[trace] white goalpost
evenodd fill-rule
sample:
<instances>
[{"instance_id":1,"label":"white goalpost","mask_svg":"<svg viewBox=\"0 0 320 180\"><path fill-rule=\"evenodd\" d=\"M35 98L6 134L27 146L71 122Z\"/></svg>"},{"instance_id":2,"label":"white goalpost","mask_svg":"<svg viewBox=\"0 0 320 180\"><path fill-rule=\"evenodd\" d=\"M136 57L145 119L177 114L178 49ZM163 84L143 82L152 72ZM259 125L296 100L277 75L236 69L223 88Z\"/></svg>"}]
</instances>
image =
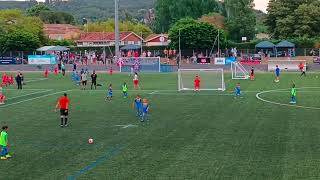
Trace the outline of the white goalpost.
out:
<instances>
[{"instance_id":1,"label":"white goalpost","mask_svg":"<svg viewBox=\"0 0 320 180\"><path fill-rule=\"evenodd\" d=\"M194 83L196 76L199 76L201 80L200 89L200 90L209 91L225 91L224 73L223 69L179 69L178 72L178 90L181 91L186 91L195 90Z\"/></svg>"},{"instance_id":2,"label":"white goalpost","mask_svg":"<svg viewBox=\"0 0 320 180\"><path fill-rule=\"evenodd\" d=\"M232 75L232 79L242 79L246 80L244 79L249 79L250 76L249 75L248 71L238 62L234 62L232 63L231 64L231 69Z\"/></svg>"}]
</instances>

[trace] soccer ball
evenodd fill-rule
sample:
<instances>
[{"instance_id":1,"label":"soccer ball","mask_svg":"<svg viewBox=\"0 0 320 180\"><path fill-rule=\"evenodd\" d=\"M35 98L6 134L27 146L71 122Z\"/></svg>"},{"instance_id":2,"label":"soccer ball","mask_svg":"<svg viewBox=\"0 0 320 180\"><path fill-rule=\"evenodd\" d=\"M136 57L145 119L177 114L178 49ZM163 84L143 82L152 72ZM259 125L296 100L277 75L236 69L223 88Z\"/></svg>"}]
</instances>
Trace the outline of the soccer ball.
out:
<instances>
[{"instance_id":1,"label":"soccer ball","mask_svg":"<svg viewBox=\"0 0 320 180\"><path fill-rule=\"evenodd\" d=\"M279 83L277 82L281 82L279 80L275 79L274 82Z\"/></svg>"},{"instance_id":2,"label":"soccer ball","mask_svg":"<svg viewBox=\"0 0 320 180\"><path fill-rule=\"evenodd\" d=\"M88 138L88 143L91 144L95 143L94 142L94 141L91 137L89 140Z\"/></svg>"}]
</instances>

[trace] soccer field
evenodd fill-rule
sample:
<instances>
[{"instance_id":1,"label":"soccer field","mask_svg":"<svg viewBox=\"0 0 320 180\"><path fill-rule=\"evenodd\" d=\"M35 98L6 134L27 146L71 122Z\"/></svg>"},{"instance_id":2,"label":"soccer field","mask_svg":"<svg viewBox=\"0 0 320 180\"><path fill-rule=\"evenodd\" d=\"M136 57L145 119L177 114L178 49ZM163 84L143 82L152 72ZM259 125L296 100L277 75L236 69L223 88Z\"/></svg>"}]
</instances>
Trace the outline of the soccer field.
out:
<instances>
[{"instance_id":1,"label":"soccer field","mask_svg":"<svg viewBox=\"0 0 320 180\"><path fill-rule=\"evenodd\" d=\"M14 158L0 162L0 179L9 180L75 180L92 180L119 179L123 180L162 179L230 179L257 180L266 179L270 180L287 179L320 179L320 84L319 73L310 74L306 77L300 77L298 73L282 73L280 83L274 83L274 73L258 73L255 81L243 80L231 80L231 74L225 74L226 92L204 91L197 94L193 92L177 92L177 74L140 74L142 90L132 91L132 78L125 74L116 74L112 76L98 73L98 83L104 84L96 90L83 91L71 82L71 77L51 76L47 79L42 79L42 74L25 74L27 84L21 92L12 87L3 90L8 99L6 105L0 106L0 124L9 126L10 151ZM66 91L71 101L69 118L70 126L61 129L59 115L53 111L58 98L63 95ZM131 104L137 94L150 100L150 122L140 123ZM297 106L290 106L290 87L294 81L297 87ZM120 86L125 80L129 85L129 99L123 99ZM105 100L107 89L109 83L113 83L114 99L110 102ZM237 82L241 82L242 98L234 98L233 90ZM89 138L94 138L94 144L87 144Z\"/></svg>"}]
</instances>

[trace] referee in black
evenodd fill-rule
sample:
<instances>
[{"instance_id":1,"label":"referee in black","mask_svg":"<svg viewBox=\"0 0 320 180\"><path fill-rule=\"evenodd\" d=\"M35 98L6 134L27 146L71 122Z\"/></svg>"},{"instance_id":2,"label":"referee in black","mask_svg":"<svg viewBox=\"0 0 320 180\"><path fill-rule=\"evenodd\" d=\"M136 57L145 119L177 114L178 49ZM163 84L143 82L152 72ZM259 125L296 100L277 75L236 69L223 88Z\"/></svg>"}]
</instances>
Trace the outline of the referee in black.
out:
<instances>
[{"instance_id":1,"label":"referee in black","mask_svg":"<svg viewBox=\"0 0 320 180\"><path fill-rule=\"evenodd\" d=\"M18 73L15 79L16 79L16 81L18 89L22 89L22 85L23 77L21 73L19 71Z\"/></svg>"},{"instance_id":2,"label":"referee in black","mask_svg":"<svg viewBox=\"0 0 320 180\"><path fill-rule=\"evenodd\" d=\"M94 85L95 89L97 88L97 74L95 73L95 69L91 75L91 89L92 91Z\"/></svg>"}]
</instances>

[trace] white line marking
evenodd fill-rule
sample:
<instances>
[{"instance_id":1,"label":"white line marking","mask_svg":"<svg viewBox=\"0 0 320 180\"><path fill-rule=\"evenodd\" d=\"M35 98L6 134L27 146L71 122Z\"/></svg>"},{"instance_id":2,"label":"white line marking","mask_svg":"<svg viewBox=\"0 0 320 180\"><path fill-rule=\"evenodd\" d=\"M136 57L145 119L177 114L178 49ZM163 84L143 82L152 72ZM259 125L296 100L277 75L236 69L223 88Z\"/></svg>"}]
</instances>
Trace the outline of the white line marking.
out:
<instances>
[{"instance_id":1,"label":"white line marking","mask_svg":"<svg viewBox=\"0 0 320 180\"><path fill-rule=\"evenodd\" d=\"M36 82L40 81L47 80L47 78L42 78L40 79L41 78L32 80L27 81L23 81L27 83L32 82Z\"/></svg>"},{"instance_id":2,"label":"white line marking","mask_svg":"<svg viewBox=\"0 0 320 180\"><path fill-rule=\"evenodd\" d=\"M64 90L66 91L61 91L45 95L39 96L37 97L24 100L13 103L0 106L0 108L3 108L8 107L14 105L20 104L26 102L31 101L42 98L58 94L62 94L61 93L72 91L70 90Z\"/></svg>"},{"instance_id":3,"label":"white line marking","mask_svg":"<svg viewBox=\"0 0 320 180\"><path fill-rule=\"evenodd\" d=\"M3 91L35 91L40 90L38 91L45 90L54 90L52 89L24 89L20 90L14 89L3 89Z\"/></svg>"},{"instance_id":4,"label":"white line marking","mask_svg":"<svg viewBox=\"0 0 320 180\"><path fill-rule=\"evenodd\" d=\"M122 127L122 129L124 129L134 127L139 127L136 125L129 124L127 125L113 125L117 127Z\"/></svg>"},{"instance_id":5,"label":"white line marking","mask_svg":"<svg viewBox=\"0 0 320 180\"><path fill-rule=\"evenodd\" d=\"M178 92L178 90L130 90L129 88L129 92L155 92L153 91L162 92ZM91 92L95 92L95 91L99 92L103 91L101 92L107 92L107 88L106 90L96 89L98 90L89 90L89 89L86 91ZM83 90L79 89L72 89L72 91L79 91L84 92ZM122 90L114 90L112 91L118 92L122 92ZM256 91L259 92L261 91Z\"/></svg>"},{"instance_id":6,"label":"white line marking","mask_svg":"<svg viewBox=\"0 0 320 180\"><path fill-rule=\"evenodd\" d=\"M53 90L45 90L47 91L43 91L31 93L19 96L11 97L13 98L9 98L6 100L10 100L19 98L28 96L36 94L38 94L48 92Z\"/></svg>"},{"instance_id":7,"label":"white line marking","mask_svg":"<svg viewBox=\"0 0 320 180\"><path fill-rule=\"evenodd\" d=\"M152 95L153 94L157 93L159 91L154 91L150 93L148 93Z\"/></svg>"},{"instance_id":8,"label":"white line marking","mask_svg":"<svg viewBox=\"0 0 320 180\"><path fill-rule=\"evenodd\" d=\"M264 99L259 96L266 93L282 91L288 90L288 91L291 89L277 89L275 90L263 91L256 94L256 98L261 101L272 104L281 106L292 107L308 109L315 110L320 110L320 107L312 107L297 105L295 105L280 103L267 100ZM296 88L299 89L320 89L320 87L304 87L302 88Z\"/></svg>"}]
</instances>

